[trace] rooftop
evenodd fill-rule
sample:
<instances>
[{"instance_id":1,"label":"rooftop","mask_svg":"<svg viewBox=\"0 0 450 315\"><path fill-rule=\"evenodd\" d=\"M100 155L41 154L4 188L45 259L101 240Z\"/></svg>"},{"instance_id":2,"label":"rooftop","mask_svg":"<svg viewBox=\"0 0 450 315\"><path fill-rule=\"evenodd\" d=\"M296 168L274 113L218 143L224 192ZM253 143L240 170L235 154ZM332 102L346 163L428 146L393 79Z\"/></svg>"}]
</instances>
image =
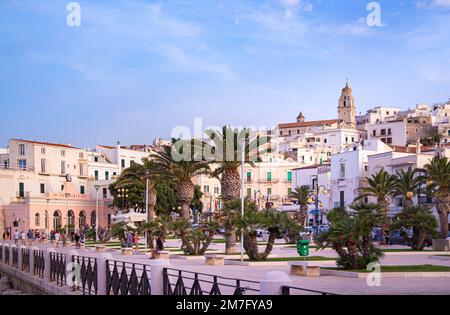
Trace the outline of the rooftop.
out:
<instances>
[{"instance_id":1,"label":"rooftop","mask_svg":"<svg viewBox=\"0 0 450 315\"><path fill-rule=\"evenodd\" d=\"M278 127L279 128L281 129L286 128L307 127L325 125L331 125L333 124L342 122L342 120L336 119L332 119L330 120L323 120L315 121L303 122L287 123L279 124Z\"/></svg>"},{"instance_id":2,"label":"rooftop","mask_svg":"<svg viewBox=\"0 0 450 315\"><path fill-rule=\"evenodd\" d=\"M10 140L13 141L17 141L24 142L32 144L43 145L59 147L75 149L80 149L69 144L64 144L52 143L48 142L34 141L23 139L18 139L14 138Z\"/></svg>"}]
</instances>

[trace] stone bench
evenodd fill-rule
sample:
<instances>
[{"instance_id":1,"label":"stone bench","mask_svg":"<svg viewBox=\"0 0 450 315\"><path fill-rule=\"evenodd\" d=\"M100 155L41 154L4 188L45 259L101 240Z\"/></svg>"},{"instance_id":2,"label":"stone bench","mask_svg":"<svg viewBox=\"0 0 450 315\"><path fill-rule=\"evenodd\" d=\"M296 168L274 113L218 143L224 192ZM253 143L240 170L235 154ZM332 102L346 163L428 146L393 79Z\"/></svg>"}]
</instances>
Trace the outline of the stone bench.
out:
<instances>
[{"instance_id":1,"label":"stone bench","mask_svg":"<svg viewBox=\"0 0 450 315\"><path fill-rule=\"evenodd\" d=\"M290 272L292 275L296 275L310 277L319 277L320 275L320 266L310 266L308 262L304 262L297 261L293 262L288 262L291 267Z\"/></svg>"},{"instance_id":2,"label":"stone bench","mask_svg":"<svg viewBox=\"0 0 450 315\"><path fill-rule=\"evenodd\" d=\"M154 252L152 256L152 259L170 259L170 252L168 251L160 251L158 252Z\"/></svg>"},{"instance_id":3,"label":"stone bench","mask_svg":"<svg viewBox=\"0 0 450 315\"><path fill-rule=\"evenodd\" d=\"M432 246L434 251L450 251L450 239L433 239L432 242Z\"/></svg>"},{"instance_id":4,"label":"stone bench","mask_svg":"<svg viewBox=\"0 0 450 315\"><path fill-rule=\"evenodd\" d=\"M205 255L205 264L208 265L224 265L224 259L225 257L221 255Z\"/></svg>"},{"instance_id":5,"label":"stone bench","mask_svg":"<svg viewBox=\"0 0 450 315\"><path fill-rule=\"evenodd\" d=\"M122 248L121 250L121 254L125 256L129 256L133 255L133 248Z\"/></svg>"},{"instance_id":6,"label":"stone bench","mask_svg":"<svg viewBox=\"0 0 450 315\"><path fill-rule=\"evenodd\" d=\"M95 251L98 252L105 252L106 250L106 246L102 245L96 245L95 247Z\"/></svg>"}]
</instances>

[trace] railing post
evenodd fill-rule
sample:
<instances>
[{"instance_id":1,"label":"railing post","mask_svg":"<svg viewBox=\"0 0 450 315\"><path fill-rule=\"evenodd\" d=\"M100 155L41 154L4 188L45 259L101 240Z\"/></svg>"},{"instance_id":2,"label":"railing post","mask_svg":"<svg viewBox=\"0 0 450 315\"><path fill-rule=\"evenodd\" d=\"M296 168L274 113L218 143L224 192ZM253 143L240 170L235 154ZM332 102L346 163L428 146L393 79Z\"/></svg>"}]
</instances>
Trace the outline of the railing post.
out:
<instances>
[{"instance_id":1,"label":"railing post","mask_svg":"<svg viewBox=\"0 0 450 315\"><path fill-rule=\"evenodd\" d=\"M99 258L98 256L97 259L97 287L98 285L97 291L97 295L107 295L106 280L106 266L107 260L111 260L112 259L112 255L108 253L102 253Z\"/></svg>"},{"instance_id":2,"label":"railing post","mask_svg":"<svg viewBox=\"0 0 450 315\"><path fill-rule=\"evenodd\" d=\"M1 248L2 254L1 252L2 256L1 254L2 259L1 259L0 263L4 263L5 259L5 253L6 243L2 242L1 244L2 246L2 250Z\"/></svg>"},{"instance_id":3,"label":"railing post","mask_svg":"<svg viewBox=\"0 0 450 315\"><path fill-rule=\"evenodd\" d=\"M282 287L291 283L289 276L285 272L279 271L271 271L266 273L265 277L260 283L260 295L282 295Z\"/></svg>"},{"instance_id":4,"label":"railing post","mask_svg":"<svg viewBox=\"0 0 450 315\"><path fill-rule=\"evenodd\" d=\"M36 246L32 246L30 249L29 256L29 272L30 274L34 274L34 251L40 249Z\"/></svg>"},{"instance_id":5,"label":"railing post","mask_svg":"<svg viewBox=\"0 0 450 315\"><path fill-rule=\"evenodd\" d=\"M23 258L23 254L22 249L26 249L27 247L23 245L20 245L18 249L18 254L17 269L21 271L22 271Z\"/></svg>"},{"instance_id":6,"label":"railing post","mask_svg":"<svg viewBox=\"0 0 450 315\"><path fill-rule=\"evenodd\" d=\"M16 246L18 245L11 245L9 249L9 266L11 266L12 268L14 259L13 254L13 249L18 247Z\"/></svg>"},{"instance_id":7,"label":"railing post","mask_svg":"<svg viewBox=\"0 0 450 315\"><path fill-rule=\"evenodd\" d=\"M56 252L54 248L48 248L48 249L44 251L44 259L45 263L44 270L44 280L47 282L51 282L50 277L51 279L51 262L50 253L52 253Z\"/></svg>"},{"instance_id":8,"label":"railing post","mask_svg":"<svg viewBox=\"0 0 450 315\"><path fill-rule=\"evenodd\" d=\"M164 277L163 272L164 268L166 268L170 267L170 261L167 259L156 259L154 260L150 260L151 270L151 295L163 295L164 291Z\"/></svg>"},{"instance_id":9,"label":"railing post","mask_svg":"<svg viewBox=\"0 0 450 315\"><path fill-rule=\"evenodd\" d=\"M9 253L10 248L10 245L5 243L3 246L3 261L2 261L5 265L6 263L6 254L7 250Z\"/></svg>"}]
</instances>

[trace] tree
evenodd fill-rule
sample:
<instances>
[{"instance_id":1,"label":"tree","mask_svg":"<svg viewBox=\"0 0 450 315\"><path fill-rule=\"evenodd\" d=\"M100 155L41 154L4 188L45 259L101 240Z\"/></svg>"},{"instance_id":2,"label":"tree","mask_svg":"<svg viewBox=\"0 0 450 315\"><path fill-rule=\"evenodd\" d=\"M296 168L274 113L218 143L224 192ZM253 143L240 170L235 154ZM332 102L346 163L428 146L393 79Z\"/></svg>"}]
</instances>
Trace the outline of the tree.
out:
<instances>
[{"instance_id":1,"label":"tree","mask_svg":"<svg viewBox=\"0 0 450 315\"><path fill-rule=\"evenodd\" d=\"M243 246L250 260L255 261L263 261L267 259L273 248L276 238L276 236L284 232L288 229L292 229L295 227L300 228L298 224L293 220L284 212L278 211L274 209L269 209L261 211L257 211L256 204L247 198L244 205L244 216L239 215L236 221L238 229L242 230L244 235ZM269 235L264 252L260 253L258 248L257 233L257 229L268 229ZM231 208L240 209L241 205L241 200L234 200L227 202L226 207Z\"/></svg>"},{"instance_id":2,"label":"tree","mask_svg":"<svg viewBox=\"0 0 450 315\"><path fill-rule=\"evenodd\" d=\"M172 146L164 146L162 151L154 154L152 156L155 167L156 173L161 179L169 180L174 183L178 201L181 207L181 217L184 222L181 226L180 232L180 236L189 253L194 253L194 248L188 240L186 233L190 225L190 205L194 197L195 188L193 183L192 178L198 175L205 174L209 174L210 169L208 162L204 161L201 157L197 156L198 152L195 148L195 140L191 140L185 141L179 140L174 142Z\"/></svg>"},{"instance_id":3,"label":"tree","mask_svg":"<svg viewBox=\"0 0 450 315\"><path fill-rule=\"evenodd\" d=\"M363 199L361 198L374 197L377 199L377 204L380 205L380 212L382 215L383 220L381 223L381 227L383 232L388 229L388 221L387 217L389 202L389 196L394 195L394 186L397 178L395 175L391 175L382 168L379 172L369 177L364 178L368 186L359 189L363 193L354 200L357 201ZM383 236L380 244L385 244L385 240Z\"/></svg>"},{"instance_id":4,"label":"tree","mask_svg":"<svg viewBox=\"0 0 450 315\"><path fill-rule=\"evenodd\" d=\"M428 234L432 234L436 233L436 229L438 226L436 219L432 212L428 207L422 206L413 206L404 208L402 212L395 217L391 226L391 229L396 230L406 230L412 227L413 231L413 235L411 245L412 249L417 250L423 250L425 244L424 242Z\"/></svg>"},{"instance_id":5,"label":"tree","mask_svg":"<svg viewBox=\"0 0 450 315\"><path fill-rule=\"evenodd\" d=\"M195 209L200 212L202 212L203 208L203 203L201 200L203 196L203 193L199 185L195 185L194 188L194 196L192 200L190 205L191 209Z\"/></svg>"},{"instance_id":6,"label":"tree","mask_svg":"<svg viewBox=\"0 0 450 315\"><path fill-rule=\"evenodd\" d=\"M424 176L415 176L421 171L418 169L413 170L410 166L407 171L401 170L397 171L393 186L393 196L395 197L399 196L403 197L404 201L404 208L407 208L413 206L413 199L414 195L418 193L420 187L424 181Z\"/></svg>"},{"instance_id":7,"label":"tree","mask_svg":"<svg viewBox=\"0 0 450 315\"><path fill-rule=\"evenodd\" d=\"M292 192L291 193L289 197L296 200L298 205L299 205L299 211L297 216L298 220L299 223L303 226L305 226L306 221L308 213L308 201L310 194L310 189L308 185L305 185L298 187Z\"/></svg>"},{"instance_id":8,"label":"tree","mask_svg":"<svg viewBox=\"0 0 450 315\"><path fill-rule=\"evenodd\" d=\"M336 262L339 267L347 270L358 270L366 268L368 264L379 261L383 254L380 249L376 248L373 244L371 234L372 229L378 225L383 219L380 210L380 206L377 204L358 203L351 206L354 211L348 212L343 208L336 208L330 211L327 216L330 226L329 230L320 234L316 238L316 242L320 251L328 247L333 248L337 253L339 257Z\"/></svg>"},{"instance_id":9,"label":"tree","mask_svg":"<svg viewBox=\"0 0 450 315\"><path fill-rule=\"evenodd\" d=\"M448 237L449 228L448 227L448 217L450 210L450 162L447 157L435 156L429 163L424 166L429 182L429 187L434 190L435 194L436 202L436 209L439 215L440 227L441 233L440 237L444 239Z\"/></svg>"},{"instance_id":10,"label":"tree","mask_svg":"<svg viewBox=\"0 0 450 315\"><path fill-rule=\"evenodd\" d=\"M156 184L156 188L157 198L156 202L155 211L158 216L166 214L168 215L173 209L178 207L176 193L173 186L174 186L170 181L160 179Z\"/></svg>"},{"instance_id":11,"label":"tree","mask_svg":"<svg viewBox=\"0 0 450 315\"><path fill-rule=\"evenodd\" d=\"M204 152L210 153L209 161L217 166L214 170L211 175L220 179L222 199L225 202L240 198L241 188L241 180L239 170L242 163L242 151L245 151L244 161L252 167L259 156L263 151L262 147L269 142L269 137L256 137L250 140L250 129L244 129L240 130L231 128L230 126L223 126L222 131L214 130L206 130L211 143L204 146ZM236 245L236 230L234 224L228 224L225 233L226 244L225 253L230 254L237 252Z\"/></svg>"}]
</instances>

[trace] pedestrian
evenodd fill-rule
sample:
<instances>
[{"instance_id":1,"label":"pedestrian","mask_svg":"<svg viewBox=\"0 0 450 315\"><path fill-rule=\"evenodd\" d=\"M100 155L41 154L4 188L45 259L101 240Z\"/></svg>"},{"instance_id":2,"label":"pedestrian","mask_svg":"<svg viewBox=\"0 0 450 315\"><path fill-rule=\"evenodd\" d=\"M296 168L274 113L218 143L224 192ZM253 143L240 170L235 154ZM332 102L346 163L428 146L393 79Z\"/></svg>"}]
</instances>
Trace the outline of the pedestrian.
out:
<instances>
[{"instance_id":1,"label":"pedestrian","mask_svg":"<svg viewBox=\"0 0 450 315\"><path fill-rule=\"evenodd\" d=\"M17 229L16 231L15 229L14 236L13 235L15 243L17 246L20 236L20 235Z\"/></svg>"},{"instance_id":2,"label":"pedestrian","mask_svg":"<svg viewBox=\"0 0 450 315\"><path fill-rule=\"evenodd\" d=\"M30 229L27 233L28 245L31 246L33 242L33 233Z\"/></svg>"},{"instance_id":3,"label":"pedestrian","mask_svg":"<svg viewBox=\"0 0 450 315\"><path fill-rule=\"evenodd\" d=\"M126 242L127 248L131 247L132 243L132 234L129 230L126 236Z\"/></svg>"},{"instance_id":4,"label":"pedestrian","mask_svg":"<svg viewBox=\"0 0 450 315\"><path fill-rule=\"evenodd\" d=\"M139 247L139 238L138 233L134 233L133 240L134 245L135 247L135 251L138 251Z\"/></svg>"},{"instance_id":5,"label":"pedestrian","mask_svg":"<svg viewBox=\"0 0 450 315\"><path fill-rule=\"evenodd\" d=\"M56 247L58 248L59 247L59 243L61 238L61 233L60 235L59 231L55 231L57 232L53 234L55 235L53 236L56 243Z\"/></svg>"},{"instance_id":6,"label":"pedestrian","mask_svg":"<svg viewBox=\"0 0 450 315\"><path fill-rule=\"evenodd\" d=\"M388 230L384 230L384 234L385 240L386 245L389 245L390 238L389 237L389 232Z\"/></svg>"},{"instance_id":7,"label":"pedestrian","mask_svg":"<svg viewBox=\"0 0 450 315\"><path fill-rule=\"evenodd\" d=\"M7 230L6 235L7 239L10 239L10 232L8 231Z\"/></svg>"},{"instance_id":8,"label":"pedestrian","mask_svg":"<svg viewBox=\"0 0 450 315\"><path fill-rule=\"evenodd\" d=\"M80 235L77 231L77 233L75 233L74 237L76 248L79 249L80 247Z\"/></svg>"},{"instance_id":9,"label":"pedestrian","mask_svg":"<svg viewBox=\"0 0 450 315\"><path fill-rule=\"evenodd\" d=\"M164 244L162 236L159 236L156 241L156 245L152 252L152 257L155 258L156 258L156 254L160 253L164 248Z\"/></svg>"},{"instance_id":10,"label":"pedestrian","mask_svg":"<svg viewBox=\"0 0 450 315\"><path fill-rule=\"evenodd\" d=\"M21 231L20 236L21 241L22 245L26 245L26 235L24 231Z\"/></svg>"}]
</instances>

